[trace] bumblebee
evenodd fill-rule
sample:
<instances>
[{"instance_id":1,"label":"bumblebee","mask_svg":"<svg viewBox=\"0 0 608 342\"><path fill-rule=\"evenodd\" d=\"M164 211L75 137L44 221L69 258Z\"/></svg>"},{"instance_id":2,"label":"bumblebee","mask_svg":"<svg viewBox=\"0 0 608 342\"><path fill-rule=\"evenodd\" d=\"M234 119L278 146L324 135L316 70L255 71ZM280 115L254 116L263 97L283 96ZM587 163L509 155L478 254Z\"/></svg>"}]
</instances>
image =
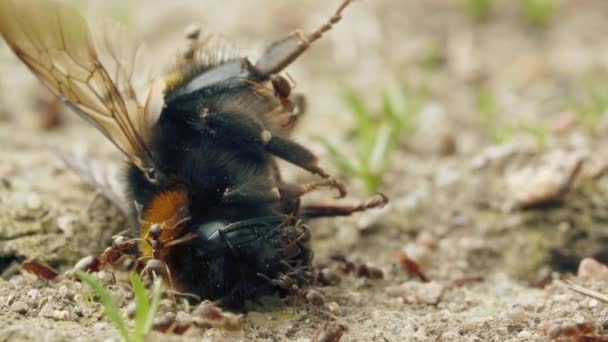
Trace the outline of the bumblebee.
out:
<instances>
[{"instance_id":1,"label":"bumblebee","mask_svg":"<svg viewBox=\"0 0 608 342\"><path fill-rule=\"evenodd\" d=\"M246 298L254 295L267 281L296 267L309 267L312 258L307 227L299 222L299 218L343 215L383 205L387 199L381 195L357 206L300 205L300 198L308 192L324 187L337 189L341 198L346 195L346 188L321 167L317 157L308 149L289 138L303 108L291 93L290 83L280 73L336 24L351 1L345 0L326 23L310 33L295 32L270 44L255 63L225 47L213 37L200 38L198 32L190 35L196 43L165 76L151 80L143 92L134 86L135 53L127 54L115 47L107 37L95 40L82 16L70 6L49 0L0 0L0 32L13 51L42 82L70 108L98 129L123 153L127 160L126 184L129 212L138 218L141 254L145 257L157 259L166 265L178 290L196 294L203 298ZM306 184L290 184L282 180L276 159L283 159L319 176L319 180Z\"/></svg>"}]
</instances>

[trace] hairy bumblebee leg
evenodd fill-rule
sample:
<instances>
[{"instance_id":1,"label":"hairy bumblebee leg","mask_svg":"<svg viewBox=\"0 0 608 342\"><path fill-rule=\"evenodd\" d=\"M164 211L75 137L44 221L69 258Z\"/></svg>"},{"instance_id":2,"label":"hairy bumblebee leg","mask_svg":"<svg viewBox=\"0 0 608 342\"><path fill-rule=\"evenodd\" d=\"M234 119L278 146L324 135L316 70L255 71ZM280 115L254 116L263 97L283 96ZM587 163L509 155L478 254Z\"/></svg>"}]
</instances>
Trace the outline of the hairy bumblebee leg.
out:
<instances>
[{"instance_id":1,"label":"hairy bumblebee leg","mask_svg":"<svg viewBox=\"0 0 608 342\"><path fill-rule=\"evenodd\" d=\"M307 50L312 43L319 39L336 24L342 19L342 11L355 0L343 0L341 4L333 16L329 18L327 22L319 27L311 33L307 34L302 31L297 31L271 44L265 51L262 56L255 64L255 71L259 76L264 78L277 73L282 70L298 58L301 54Z\"/></svg>"},{"instance_id":2,"label":"hairy bumblebee leg","mask_svg":"<svg viewBox=\"0 0 608 342\"><path fill-rule=\"evenodd\" d=\"M281 196L281 200L286 201L292 201L301 197L306 194L316 190L320 188L326 187L338 189L341 193L346 190L341 189L342 184L338 183L335 179L331 178L326 178L321 180L308 183L300 185L283 183L279 185L279 191Z\"/></svg>"},{"instance_id":3,"label":"hairy bumblebee leg","mask_svg":"<svg viewBox=\"0 0 608 342\"><path fill-rule=\"evenodd\" d=\"M227 205L240 204L277 203L280 201L281 197L279 190L277 187L254 185L249 184L233 189L229 189L223 194L222 201Z\"/></svg>"},{"instance_id":4,"label":"hairy bumblebee leg","mask_svg":"<svg viewBox=\"0 0 608 342\"><path fill-rule=\"evenodd\" d=\"M378 194L357 205L312 205L302 206L300 209L300 213L301 217L310 219L313 218L329 217L342 216L348 216L354 213L364 211L369 209L382 207L388 203L388 198L382 194Z\"/></svg>"},{"instance_id":5,"label":"hairy bumblebee leg","mask_svg":"<svg viewBox=\"0 0 608 342\"><path fill-rule=\"evenodd\" d=\"M318 157L305 147L293 141L281 137L273 136L265 147L267 151L278 157L302 168L312 173L328 179L332 179L334 186L339 192L339 198L345 197L347 193L345 186L341 183L333 178L323 169L319 166Z\"/></svg>"},{"instance_id":6,"label":"hairy bumblebee leg","mask_svg":"<svg viewBox=\"0 0 608 342\"><path fill-rule=\"evenodd\" d=\"M260 123L246 115L230 113L221 114L204 114L202 120L200 129L211 130L221 139L230 140L244 147L257 149L261 147L273 155L292 163L324 178L332 178L329 174L318 165L318 158L308 149L297 143L285 138L274 136ZM259 185L252 189L232 189L224 195L225 201L232 202L243 202L252 201L256 203L266 201L277 201L275 190ZM347 193L345 187L339 181L335 181L334 187L339 190L339 198L345 197Z\"/></svg>"}]
</instances>

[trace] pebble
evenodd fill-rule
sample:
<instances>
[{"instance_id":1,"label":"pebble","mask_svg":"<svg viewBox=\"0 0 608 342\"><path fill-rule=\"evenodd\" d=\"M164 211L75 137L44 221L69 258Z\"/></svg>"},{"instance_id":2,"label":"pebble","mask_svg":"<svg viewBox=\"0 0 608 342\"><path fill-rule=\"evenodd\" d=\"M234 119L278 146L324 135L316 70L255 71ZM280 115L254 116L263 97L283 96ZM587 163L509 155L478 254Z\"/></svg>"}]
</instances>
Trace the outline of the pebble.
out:
<instances>
[{"instance_id":1,"label":"pebble","mask_svg":"<svg viewBox=\"0 0 608 342\"><path fill-rule=\"evenodd\" d=\"M15 302L11 304L10 309L14 312L21 314L25 314L28 310L28 305L22 301L15 301Z\"/></svg>"},{"instance_id":2,"label":"pebble","mask_svg":"<svg viewBox=\"0 0 608 342\"><path fill-rule=\"evenodd\" d=\"M39 290L37 289L30 289L26 294L25 299L30 305L34 305L37 304L39 295Z\"/></svg>"},{"instance_id":3,"label":"pebble","mask_svg":"<svg viewBox=\"0 0 608 342\"><path fill-rule=\"evenodd\" d=\"M42 201L39 195L35 193L31 193L26 197L25 202L25 208L31 211L37 211L41 209L42 205Z\"/></svg>"},{"instance_id":4,"label":"pebble","mask_svg":"<svg viewBox=\"0 0 608 342\"><path fill-rule=\"evenodd\" d=\"M62 232L67 235L72 235L74 231L75 223L77 220L76 216L70 215L62 215L58 217L57 216L56 223L57 227Z\"/></svg>"},{"instance_id":5,"label":"pebble","mask_svg":"<svg viewBox=\"0 0 608 342\"><path fill-rule=\"evenodd\" d=\"M66 285L62 285L58 290L59 297L65 300L67 300L72 301L74 298L74 293L69 290Z\"/></svg>"},{"instance_id":6,"label":"pebble","mask_svg":"<svg viewBox=\"0 0 608 342\"><path fill-rule=\"evenodd\" d=\"M135 302L131 302L127 307L126 312L126 316L131 319L132 319L135 317L136 309L136 304Z\"/></svg>"},{"instance_id":7,"label":"pebble","mask_svg":"<svg viewBox=\"0 0 608 342\"><path fill-rule=\"evenodd\" d=\"M51 303L46 303L40 310L39 315L40 317L49 318L53 318L53 316L55 312L56 311Z\"/></svg>"},{"instance_id":8,"label":"pebble","mask_svg":"<svg viewBox=\"0 0 608 342\"><path fill-rule=\"evenodd\" d=\"M337 316L341 316L342 314L342 310L339 304L335 302L328 302L326 306L329 312Z\"/></svg>"},{"instance_id":9,"label":"pebble","mask_svg":"<svg viewBox=\"0 0 608 342\"><path fill-rule=\"evenodd\" d=\"M176 319L175 319L178 325L190 325L192 322L192 317L187 313L183 311L179 311L176 315Z\"/></svg>"},{"instance_id":10,"label":"pebble","mask_svg":"<svg viewBox=\"0 0 608 342\"><path fill-rule=\"evenodd\" d=\"M579 264L577 275L578 278L583 281L608 282L608 267L605 265L592 258L584 258Z\"/></svg>"},{"instance_id":11,"label":"pebble","mask_svg":"<svg viewBox=\"0 0 608 342\"><path fill-rule=\"evenodd\" d=\"M584 155L580 153L567 153L558 151L545 156L535 165L529 165L523 168L512 171L507 174L506 179L507 193L514 205L521 208L528 208L537 206L546 203L561 200L567 192L582 168L584 159Z\"/></svg>"},{"instance_id":12,"label":"pebble","mask_svg":"<svg viewBox=\"0 0 608 342\"><path fill-rule=\"evenodd\" d=\"M530 340L530 339L532 336L531 332L530 332L526 330L523 330L519 332L517 336L519 340Z\"/></svg>"},{"instance_id":13,"label":"pebble","mask_svg":"<svg viewBox=\"0 0 608 342\"><path fill-rule=\"evenodd\" d=\"M160 311L158 312L168 312L172 310L174 305L174 303L171 299L165 298L160 301L158 310Z\"/></svg>"},{"instance_id":14,"label":"pebble","mask_svg":"<svg viewBox=\"0 0 608 342\"><path fill-rule=\"evenodd\" d=\"M319 281L324 285L329 285L333 286L337 285L341 283L341 278L336 272L331 269L327 268L323 268L320 272L319 277Z\"/></svg>"},{"instance_id":15,"label":"pebble","mask_svg":"<svg viewBox=\"0 0 608 342\"><path fill-rule=\"evenodd\" d=\"M55 310L54 312L53 310L52 318L55 320L61 321L65 321L70 320L70 318L71 316L69 311L65 310Z\"/></svg>"},{"instance_id":16,"label":"pebble","mask_svg":"<svg viewBox=\"0 0 608 342\"><path fill-rule=\"evenodd\" d=\"M325 302L323 295L318 292L314 290L308 290L306 294L306 300L310 303L316 306L322 306Z\"/></svg>"},{"instance_id":17,"label":"pebble","mask_svg":"<svg viewBox=\"0 0 608 342\"><path fill-rule=\"evenodd\" d=\"M413 304L437 304L440 300L443 294L444 286L436 282L421 283L416 281L409 281L397 286L389 286L386 290L388 294L392 296L401 297L406 303Z\"/></svg>"},{"instance_id":18,"label":"pebble","mask_svg":"<svg viewBox=\"0 0 608 342\"><path fill-rule=\"evenodd\" d=\"M479 329L487 322L488 322L487 317L483 316L485 317L475 317L465 320L462 324L462 328L464 332L469 333L473 332Z\"/></svg>"},{"instance_id":19,"label":"pebble","mask_svg":"<svg viewBox=\"0 0 608 342\"><path fill-rule=\"evenodd\" d=\"M514 308L507 312L507 318L510 320L511 324L519 326L519 325L523 325L526 321L528 317L527 313L522 309L520 308Z\"/></svg>"}]
</instances>

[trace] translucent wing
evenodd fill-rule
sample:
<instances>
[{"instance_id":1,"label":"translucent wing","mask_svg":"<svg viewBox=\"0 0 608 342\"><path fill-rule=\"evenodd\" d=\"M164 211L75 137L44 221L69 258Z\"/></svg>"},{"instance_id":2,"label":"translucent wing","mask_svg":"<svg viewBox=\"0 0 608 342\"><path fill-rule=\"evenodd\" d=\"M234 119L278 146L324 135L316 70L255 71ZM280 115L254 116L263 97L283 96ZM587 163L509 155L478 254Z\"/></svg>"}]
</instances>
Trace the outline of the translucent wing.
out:
<instances>
[{"instance_id":1,"label":"translucent wing","mask_svg":"<svg viewBox=\"0 0 608 342\"><path fill-rule=\"evenodd\" d=\"M0 33L16 54L48 88L61 98L77 113L96 127L124 153L132 163L144 170L155 167L153 157L147 145L151 128L159 116L162 105L158 103L163 91L158 82L151 87L144 102L139 101L131 83L134 58L121 59L106 39L96 47L86 22L76 10L64 4L47 0L0 0Z\"/></svg>"},{"instance_id":2,"label":"translucent wing","mask_svg":"<svg viewBox=\"0 0 608 342\"><path fill-rule=\"evenodd\" d=\"M77 174L86 183L101 194L122 212L128 218L131 214L127 197L124 192L124 185L120 183L119 170L118 165L109 161L92 159L87 156L77 155L73 153L51 146L50 151L62 161L67 168Z\"/></svg>"}]
</instances>

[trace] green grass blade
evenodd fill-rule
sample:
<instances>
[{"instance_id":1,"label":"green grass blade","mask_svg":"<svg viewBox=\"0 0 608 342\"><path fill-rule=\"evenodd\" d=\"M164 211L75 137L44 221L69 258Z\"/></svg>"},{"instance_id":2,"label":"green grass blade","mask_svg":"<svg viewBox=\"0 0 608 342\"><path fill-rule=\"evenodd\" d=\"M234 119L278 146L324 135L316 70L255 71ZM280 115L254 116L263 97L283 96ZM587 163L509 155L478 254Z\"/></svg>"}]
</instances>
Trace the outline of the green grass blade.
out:
<instances>
[{"instance_id":1,"label":"green grass blade","mask_svg":"<svg viewBox=\"0 0 608 342\"><path fill-rule=\"evenodd\" d=\"M351 89L347 87L343 87L342 93L352 113L355 117L356 123L356 127L355 131L360 135L363 145L364 146L370 146L374 138L374 121L370 112L367 108L361 97L358 95Z\"/></svg>"},{"instance_id":2,"label":"green grass blade","mask_svg":"<svg viewBox=\"0 0 608 342\"><path fill-rule=\"evenodd\" d=\"M122 337L123 337L125 341L130 341L128 330L118 307L109 292L94 278L89 274L78 270L76 273L80 280L88 284L93 290L99 298L104 308L104 313L107 318L112 321Z\"/></svg>"},{"instance_id":3,"label":"green grass blade","mask_svg":"<svg viewBox=\"0 0 608 342\"><path fill-rule=\"evenodd\" d=\"M390 153L391 143L392 137L393 139L394 126L387 122L383 122L379 128L376 137L374 146L370 155L369 162L370 167L368 168L374 173L378 173L382 172L387 163L388 158Z\"/></svg>"},{"instance_id":4,"label":"green grass blade","mask_svg":"<svg viewBox=\"0 0 608 342\"><path fill-rule=\"evenodd\" d=\"M325 139L321 137L317 137L317 138L329 153L330 157L334 163L341 173L347 174L353 176L359 175L361 172L361 165L356 164L353 158L343 154L335 147Z\"/></svg>"},{"instance_id":5,"label":"green grass blade","mask_svg":"<svg viewBox=\"0 0 608 342\"><path fill-rule=\"evenodd\" d=\"M142 341L146 333L145 328L146 322L148 318L149 313L149 309L150 303L144 286L139 275L133 272L130 276L130 280L134 294L136 304L135 327L134 336L133 341Z\"/></svg>"},{"instance_id":6,"label":"green grass blade","mask_svg":"<svg viewBox=\"0 0 608 342\"><path fill-rule=\"evenodd\" d=\"M160 301L163 288L162 287L162 278L157 278L154 283L152 291L152 298L151 303L149 309L147 318L145 322L144 329L145 334L151 331L158 309Z\"/></svg>"}]
</instances>

